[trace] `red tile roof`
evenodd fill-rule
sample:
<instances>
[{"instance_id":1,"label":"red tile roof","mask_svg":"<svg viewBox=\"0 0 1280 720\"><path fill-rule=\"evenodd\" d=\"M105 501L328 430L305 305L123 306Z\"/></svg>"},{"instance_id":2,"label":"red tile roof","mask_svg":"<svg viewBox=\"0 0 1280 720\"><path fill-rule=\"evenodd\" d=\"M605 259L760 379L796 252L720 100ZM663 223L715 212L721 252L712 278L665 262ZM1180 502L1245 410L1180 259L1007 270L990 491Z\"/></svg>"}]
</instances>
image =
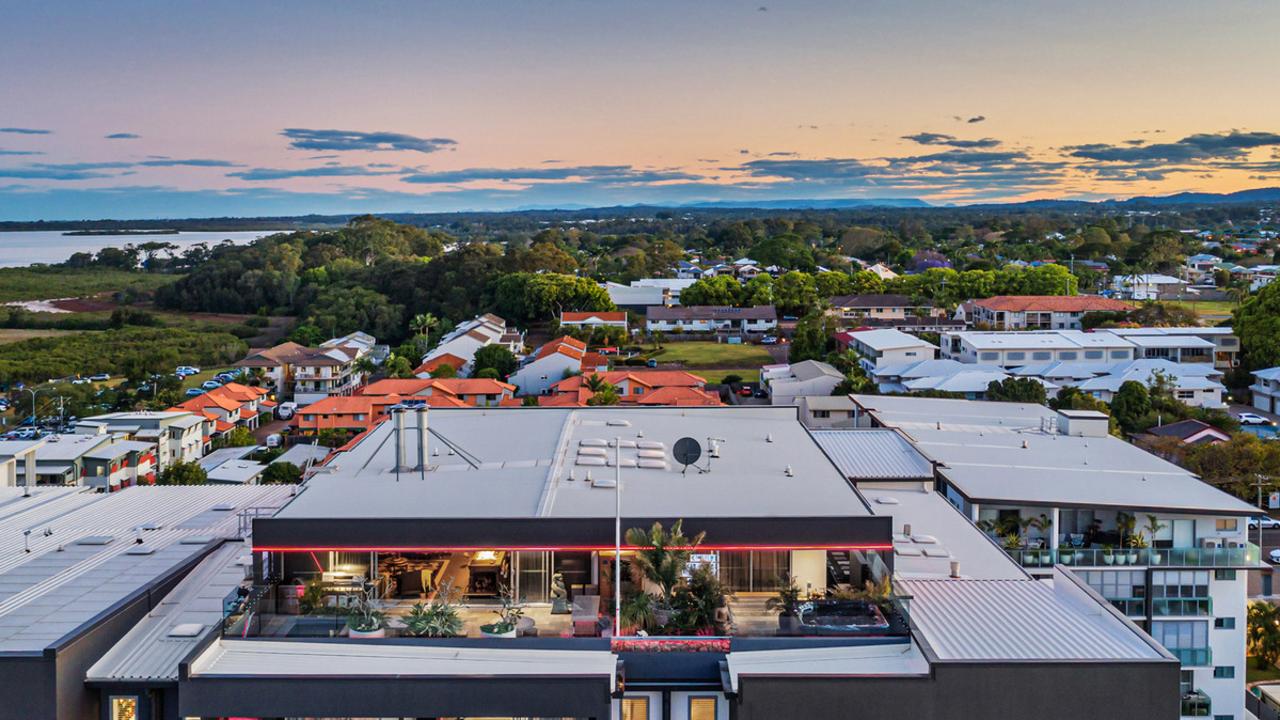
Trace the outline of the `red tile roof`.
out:
<instances>
[{"instance_id":1,"label":"red tile roof","mask_svg":"<svg viewBox=\"0 0 1280 720\"><path fill-rule=\"evenodd\" d=\"M513 392L517 390L515 386L499 380L488 378L444 378L428 380L432 387L457 395L488 394L500 394Z\"/></svg>"},{"instance_id":2,"label":"red tile roof","mask_svg":"<svg viewBox=\"0 0 1280 720\"><path fill-rule=\"evenodd\" d=\"M586 352L587 346L585 342L576 339L569 336L563 336L547 343L540 347L536 354L537 359L549 356L556 353L561 353L574 358L581 358Z\"/></svg>"},{"instance_id":3,"label":"red tile roof","mask_svg":"<svg viewBox=\"0 0 1280 720\"><path fill-rule=\"evenodd\" d=\"M998 296L974 301L974 305L993 311L1016 312L1067 312L1126 311L1134 309L1129 304L1103 297L1086 295L1074 296Z\"/></svg>"},{"instance_id":4,"label":"red tile roof","mask_svg":"<svg viewBox=\"0 0 1280 720\"><path fill-rule=\"evenodd\" d=\"M615 370L597 373L586 373L567 378L552 385L552 392L565 392L576 391L591 374L597 374L608 383L617 385L629 379L633 382L651 388L673 386L702 388L707 383L706 379L685 371L649 370Z\"/></svg>"},{"instance_id":5,"label":"red tile roof","mask_svg":"<svg viewBox=\"0 0 1280 720\"><path fill-rule=\"evenodd\" d=\"M600 368L607 368L609 364L608 358L601 354L593 352L583 354L581 361L581 369L585 372L593 372Z\"/></svg>"},{"instance_id":6,"label":"red tile roof","mask_svg":"<svg viewBox=\"0 0 1280 720\"><path fill-rule=\"evenodd\" d=\"M431 385L434 381L428 379L412 378L403 379L393 378L388 378L371 383L360 389L357 394L370 396L403 395L412 395L420 393Z\"/></svg>"},{"instance_id":7,"label":"red tile roof","mask_svg":"<svg viewBox=\"0 0 1280 720\"><path fill-rule=\"evenodd\" d=\"M718 396L696 388L689 387L667 386L641 396L635 402L641 405L686 406L718 406L722 404Z\"/></svg>"},{"instance_id":8,"label":"red tile roof","mask_svg":"<svg viewBox=\"0 0 1280 720\"><path fill-rule=\"evenodd\" d=\"M590 312L577 312L565 311L561 313L561 323L578 323L583 322L592 318L596 318L605 322L626 322L627 316L626 311Z\"/></svg>"},{"instance_id":9,"label":"red tile roof","mask_svg":"<svg viewBox=\"0 0 1280 720\"><path fill-rule=\"evenodd\" d=\"M429 374L433 372L443 365L450 365L456 370L460 370L466 363L466 359L450 353L445 353L421 364L413 371L415 375Z\"/></svg>"}]
</instances>

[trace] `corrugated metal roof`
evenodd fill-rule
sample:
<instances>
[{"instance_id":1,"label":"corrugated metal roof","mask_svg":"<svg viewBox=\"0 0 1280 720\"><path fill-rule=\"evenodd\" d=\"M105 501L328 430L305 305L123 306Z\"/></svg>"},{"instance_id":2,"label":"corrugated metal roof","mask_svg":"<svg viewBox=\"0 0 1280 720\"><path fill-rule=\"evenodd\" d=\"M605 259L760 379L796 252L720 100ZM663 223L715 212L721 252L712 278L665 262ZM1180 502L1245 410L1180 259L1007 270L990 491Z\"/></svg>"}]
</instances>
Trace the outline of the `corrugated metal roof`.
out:
<instances>
[{"instance_id":1,"label":"corrugated metal roof","mask_svg":"<svg viewBox=\"0 0 1280 720\"><path fill-rule=\"evenodd\" d=\"M196 646L207 633L215 631L223 613L223 600L244 581L245 568L240 559L251 551L242 543L229 541L209 556L99 660L87 672L87 679L93 681L173 681L177 679L179 662ZM194 623L203 627L201 633L188 637L170 637L169 633L175 626Z\"/></svg>"},{"instance_id":2,"label":"corrugated metal roof","mask_svg":"<svg viewBox=\"0 0 1280 720\"><path fill-rule=\"evenodd\" d=\"M184 538L231 538L238 534L237 510L252 507L277 507L289 497L291 486L202 486L178 487L133 487L107 495L79 489L35 490L29 498L21 497L22 488L0 488L0 523L11 531L0 533L0 651L38 651L50 647L117 602L150 585L205 551L208 542L184 544ZM75 542L87 536L111 536L107 544L85 545ZM151 554L130 554L138 546L152 549ZM139 530L143 525L155 525L155 530ZM221 504L232 509L214 511Z\"/></svg>"},{"instance_id":3,"label":"corrugated metal roof","mask_svg":"<svg viewBox=\"0 0 1280 720\"><path fill-rule=\"evenodd\" d=\"M912 596L910 607L912 621L941 660L1086 661L1145 660L1156 661L1169 659L1134 627L1113 614L1097 600L1079 590L1070 580L1059 576L1052 583L1036 580L899 580L899 589Z\"/></svg>"},{"instance_id":4,"label":"corrugated metal roof","mask_svg":"<svg viewBox=\"0 0 1280 720\"><path fill-rule=\"evenodd\" d=\"M907 441L893 430L819 430L812 432L813 437L845 476L854 480L897 479L932 479L934 475L932 464Z\"/></svg>"}]
</instances>

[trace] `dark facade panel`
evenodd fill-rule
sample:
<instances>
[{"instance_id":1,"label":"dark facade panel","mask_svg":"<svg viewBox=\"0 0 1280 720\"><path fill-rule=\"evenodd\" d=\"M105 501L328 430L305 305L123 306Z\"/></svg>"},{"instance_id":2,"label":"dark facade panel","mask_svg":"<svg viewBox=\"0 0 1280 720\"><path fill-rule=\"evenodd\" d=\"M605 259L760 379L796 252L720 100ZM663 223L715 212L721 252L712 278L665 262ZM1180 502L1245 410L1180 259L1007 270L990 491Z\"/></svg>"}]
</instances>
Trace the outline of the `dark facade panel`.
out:
<instances>
[{"instance_id":1,"label":"dark facade panel","mask_svg":"<svg viewBox=\"0 0 1280 720\"><path fill-rule=\"evenodd\" d=\"M280 550L299 549L340 549L361 550L429 548L608 548L614 545L614 520L610 518L497 518L484 520L448 518L320 518L259 518L254 521L254 549ZM826 547L891 546L892 519L885 516L844 517L813 517L684 518L684 531L690 536L705 530L708 547L738 546L791 548L800 547ZM648 527L657 521L668 527L680 518L623 518L623 528Z\"/></svg>"},{"instance_id":2,"label":"dark facade panel","mask_svg":"<svg viewBox=\"0 0 1280 720\"><path fill-rule=\"evenodd\" d=\"M608 677L448 678L378 677L344 678L293 677L249 678L199 676L181 681L179 691L179 715L185 717L417 717L464 716L609 718L611 704Z\"/></svg>"},{"instance_id":3,"label":"dark facade panel","mask_svg":"<svg viewBox=\"0 0 1280 720\"><path fill-rule=\"evenodd\" d=\"M1079 720L1083 718L1122 718L1126 720L1176 720L1179 716L1179 667L1176 662L1165 661L1148 663L1100 663L934 664L932 677L916 678L865 677L831 678L775 677L741 677L733 708L736 720L778 720L782 718L803 718L807 720L881 720L885 718L910 718L914 720L973 720L977 718L1034 718L1038 720Z\"/></svg>"}]
</instances>

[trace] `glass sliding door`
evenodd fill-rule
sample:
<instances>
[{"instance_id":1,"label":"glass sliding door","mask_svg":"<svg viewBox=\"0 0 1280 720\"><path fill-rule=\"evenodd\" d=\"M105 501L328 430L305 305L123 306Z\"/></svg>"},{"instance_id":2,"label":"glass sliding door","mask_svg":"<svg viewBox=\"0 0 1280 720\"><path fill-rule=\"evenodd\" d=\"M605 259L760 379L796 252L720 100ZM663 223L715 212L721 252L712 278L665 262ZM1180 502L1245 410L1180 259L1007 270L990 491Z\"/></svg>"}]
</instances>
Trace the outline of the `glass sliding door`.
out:
<instances>
[{"instance_id":1,"label":"glass sliding door","mask_svg":"<svg viewBox=\"0 0 1280 720\"><path fill-rule=\"evenodd\" d=\"M728 590L735 592L771 592L779 589L781 576L790 572L790 553L786 551L721 551L719 555L720 578Z\"/></svg>"},{"instance_id":2,"label":"glass sliding door","mask_svg":"<svg viewBox=\"0 0 1280 720\"><path fill-rule=\"evenodd\" d=\"M516 552L516 595L522 602L539 603L549 602L550 552Z\"/></svg>"}]
</instances>

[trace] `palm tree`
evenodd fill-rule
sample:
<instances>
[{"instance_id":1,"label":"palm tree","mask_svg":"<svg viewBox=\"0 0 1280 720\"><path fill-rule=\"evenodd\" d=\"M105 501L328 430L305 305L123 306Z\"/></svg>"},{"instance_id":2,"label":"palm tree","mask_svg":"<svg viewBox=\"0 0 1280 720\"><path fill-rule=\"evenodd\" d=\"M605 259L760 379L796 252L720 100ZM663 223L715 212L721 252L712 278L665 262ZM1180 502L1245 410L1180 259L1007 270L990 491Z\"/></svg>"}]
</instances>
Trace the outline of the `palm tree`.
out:
<instances>
[{"instance_id":1,"label":"palm tree","mask_svg":"<svg viewBox=\"0 0 1280 720\"><path fill-rule=\"evenodd\" d=\"M1249 605L1247 617L1247 626L1248 649L1255 659L1255 667L1260 670L1270 669L1280 657L1280 607L1265 601L1256 601Z\"/></svg>"},{"instance_id":2,"label":"palm tree","mask_svg":"<svg viewBox=\"0 0 1280 720\"><path fill-rule=\"evenodd\" d=\"M599 393L611 387L610 383L606 382L597 372L584 379L583 384L594 393Z\"/></svg>"},{"instance_id":3,"label":"palm tree","mask_svg":"<svg viewBox=\"0 0 1280 720\"><path fill-rule=\"evenodd\" d=\"M637 548L632 562L648 580L659 588L659 599L664 606L669 606L673 591L680 582L692 555L705 537L705 531L690 539L683 534L682 520L676 520L668 533L660 523L656 521L648 531L640 528L630 528L625 535L626 544Z\"/></svg>"},{"instance_id":4,"label":"palm tree","mask_svg":"<svg viewBox=\"0 0 1280 720\"><path fill-rule=\"evenodd\" d=\"M410 321L409 326L412 331L416 334L429 336L431 330L439 324L439 319L430 312L415 315Z\"/></svg>"}]
</instances>

